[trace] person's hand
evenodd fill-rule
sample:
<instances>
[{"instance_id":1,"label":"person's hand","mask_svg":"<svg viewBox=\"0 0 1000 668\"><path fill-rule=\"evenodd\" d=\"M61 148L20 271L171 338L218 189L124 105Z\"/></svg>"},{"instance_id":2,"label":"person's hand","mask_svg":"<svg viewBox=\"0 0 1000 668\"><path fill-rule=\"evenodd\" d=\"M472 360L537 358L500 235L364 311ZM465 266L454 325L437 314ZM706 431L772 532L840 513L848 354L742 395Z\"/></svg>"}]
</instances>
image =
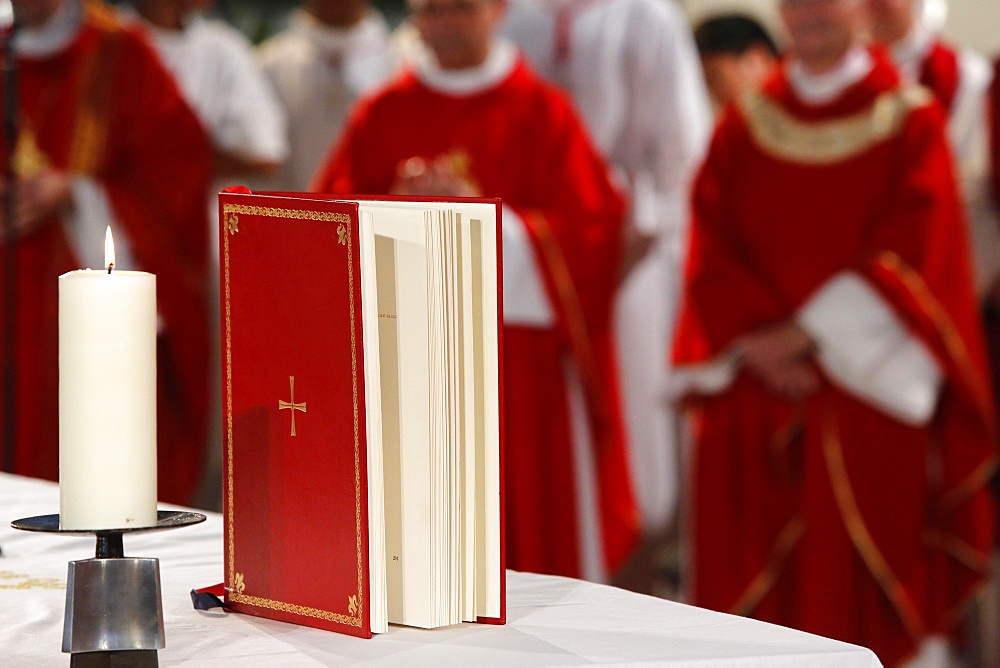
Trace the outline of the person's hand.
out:
<instances>
[{"instance_id":1,"label":"person's hand","mask_svg":"<svg viewBox=\"0 0 1000 668\"><path fill-rule=\"evenodd\" d=\"M72 191L70 178L67 173L56 169L47 168L32 176L19 179L15 190L16 199L14 210L15 218L14 222L18 235L23 237L29 234L46 221L66 213L72 206ZM0 188L1 195L4 188Z\"/></svg>"},{"instance_id":2,"label":"person's hand","mask_svg":"<svg viewBox=\"0 0 1000 668\"><path fill-rule=\"evenodd\" d=\"M818 391L820 387L820 380L816 370L807 362L801 361L782 366L771 368L765 371L758 371L756 374L770 391L793 402L801 402Z\"/></svg>"},{"instance_id":3,"label":"person's hand","mask_svg":"<svg viewBox=\"0 0 1000 668\"><path fill-rule=\"evenodd\" d=\"M451 197L480 197L481 193L477 185L466 175L455 169L454 161L443 155L439 159L429 162L419 157L414 157L402 162L397 170L397 178L390 191L394 195L413 195Z\"/></svg>"},{"instance_id":4,"label":"person's hand","mask_svg":"<svg viewBox=\"0 0 1000 668\"><path fill-rule=\"evenodd\" d=\"M814 350L814 345L807 333L794 323L787 322L752 332L739 338L734 344L741 360L750 373L754 374L771 392L794 401L801 400L816 392L820 385L819 377L808 361Z\"/></svg>"}]
</instances>

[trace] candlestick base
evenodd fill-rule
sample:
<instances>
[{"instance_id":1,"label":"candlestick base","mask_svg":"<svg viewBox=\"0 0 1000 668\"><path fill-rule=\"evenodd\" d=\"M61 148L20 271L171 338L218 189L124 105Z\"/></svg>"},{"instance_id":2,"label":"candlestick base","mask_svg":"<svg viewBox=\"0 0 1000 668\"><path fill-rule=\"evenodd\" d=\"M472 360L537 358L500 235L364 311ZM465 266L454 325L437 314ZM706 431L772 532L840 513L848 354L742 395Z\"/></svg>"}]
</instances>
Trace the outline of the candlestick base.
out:
<instances>
[{"instance_id":1,"label":"candlestick base","mask_svg":"<svg viewBox=\"0 0 1000 668\"><path fill-rule=\"evenodd\" d=\"M99 558L69 562L62 651L73 655L72 666L77 665L76 657L81 654L81 665L92 665L112 652L140 652L153 652L153 665L156 665L156 651L165 647L159 567L158 559L150 558Z\"/></svg>"},{"instance_id":2,"label":"candlestick base","mask_svg":"<svg viewBox=\"0 0 1000 668\"><path fill-rule=\"evenodd\" d=\"M158 511L158 521L156 526L116 529L84 530L64 530L59 528L59 515L48 515L16 520L10 524L15 529L67 535L96 535L96 558L69 562L62 651L71 653L71 668L125 666L158 666L157 651L165 646L158 558L129 558L124 556L123 534L155 531L182 527L206 521L204 514L181 511Z\"/></svg>"}]
</instances>

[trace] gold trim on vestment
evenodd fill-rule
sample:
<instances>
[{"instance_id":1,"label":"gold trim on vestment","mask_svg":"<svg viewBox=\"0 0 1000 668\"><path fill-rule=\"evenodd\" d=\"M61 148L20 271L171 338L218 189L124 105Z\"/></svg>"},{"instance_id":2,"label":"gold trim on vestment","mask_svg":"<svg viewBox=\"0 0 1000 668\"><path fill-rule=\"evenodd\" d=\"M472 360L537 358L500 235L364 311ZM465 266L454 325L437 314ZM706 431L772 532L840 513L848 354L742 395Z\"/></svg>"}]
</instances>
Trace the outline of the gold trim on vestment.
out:
<instances>
[{"instance_id":1,"label":"gold trim on vestment","mask_svg":"<svg viewBox=\"0 0 1000 668\"><path fill-rule=\"evenodd\" d=\"M929 530L924 541L930 546L944 552L967 568L984 576L989 575L991 559L989 555L978 550L953 534Z\"/></svg>"},{"instance_id":2,"label":"gold trim on vestment","mask_svg":"<svg viewBox=\"0 0 1000 668\"><path fill-rule=\"evenodd\" d=\"M101 2L94 0L84 0L83 4L87 20L87 22L100 28L107 31L122 29L123 25L119 14L110 7Z\"/></svg>"},{"instance_id":3,"label":"gold trim on vestment","mask_svg":"<svg viewBox=\"0 0 1000 668\"><path fill-rule=\"evenodd\" d=\"M94 26L106 33L106 37L80 67L81 97L76 115L72 142L69 154L69 169L75 173L92 174L98 172L104 159L110 117L109 106L113 94L113 78L108 74L116 71L120 58L122 25L115 13L101 3L89 1L84 3L85 24Z\"/></svg>"},{"instance_id":4,"label":"gold trim on vestment","mask_svg":"<svg viewBox=\"0 0 1000 668\"><path fill-rule=\"evenodd\" d=\"M949 314L933 294L919 273L894 252L886 251L879 255L876 264L897 277L930 317L944 344L947 352L973 395L972 399L984 422L989 436L994 438L996 426L991 420L992 408L989 389L980 381L964 341ZM987 485L998 464L997 456L989 456L967 475L964 480L942 495L940 510L943 515L954 512L962 503ZM931 538L934 546L973 572L983 575L989 572L989 554L979 552L952 533L938 530ZM945 621L954 626L960 622L977 596L987 585L984 577L945 615Z\"/></svg>"},{"instance_id":5,"label":"gold trim on vestment","mask_svg":"<svg viewBox=\"0 0 1000 668\"><path fill-rule=\"evenodd\" d=\"M980 380L964 341L949 314L936 298L919 273L894 252L884 251L878 256L876 264L887 270L897 277L930 317L940 336L948 353L972 394L977 409L984 418L990 436L994 435L995 426L989 418L993 411L989 390ZM943 512L950 512L977 490L986 485L997 466L997 458L993 456L987 458L958 485L944 494L941 503Z\"/></svg>"},{"instance_id":6,"label":"gold trim on vestment","mask_svg":"<svg viewBox=\"0 0 1000 668\"><path fill-rule=\"evenodd\" d=\"M36 176L48 169L51 163L47 155L39 148L35 134L29 124L23 124L19 131L13 155L11 159L14 174L21 179L28 179Z\"/></svg>"},{"instance_id":7,"label":"gold trim on vestment","mask_svg":"<svg viewBox=\"0 0 1000 668\"><path fill-rule=\"evenodd\" d=\"M906 630L913 640L919 642L926 630L918 609L880 551L866 524L856 500L846 466L834 408L828 400L822 411L822 447L830 481L840 513L852 542L899 616Z\"/></svg>"},{"instance_id":8,"label":"gold trim on vestment","mask_svg":"<svg viewBox=\"0 0 1000 668\"><path fill-rule=\"evenodd\" d=\"M911 85L880 94L864 111L831 120L810 122L798 119L761 91L752 91L741 98L738 107L746 121L752 138L763 151L773 157L797 163L820 165L836 163L864 153L876 144L898 134L912 110L931 104L933 98L927 90L917 85Z\"/></svg>"},{"instance_id":9,"label":"gold trim on vestment","mask_svg":"<svg viewBox=\"0 0 1000 668\"><path fill-rule=\"evenodd\" d=\"M802 516L796 516L786 524L779 535L763 567L729 611L730 613L748 617L752 615L754 611L766 594L772 589L780 574L785 561L793 548L804 534L806 524Z\"/></svg>"}]
</instances>

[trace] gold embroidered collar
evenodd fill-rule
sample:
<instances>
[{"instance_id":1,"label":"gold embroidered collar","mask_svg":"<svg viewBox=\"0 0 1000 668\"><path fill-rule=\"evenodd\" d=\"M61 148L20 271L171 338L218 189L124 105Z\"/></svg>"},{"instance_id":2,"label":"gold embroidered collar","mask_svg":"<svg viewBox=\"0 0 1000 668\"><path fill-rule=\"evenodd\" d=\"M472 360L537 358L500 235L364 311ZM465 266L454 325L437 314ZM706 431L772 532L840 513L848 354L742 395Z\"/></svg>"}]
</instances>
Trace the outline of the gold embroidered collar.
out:
<instances>
[{"instance_id":1,"label":"gold embroidered collar","mask_svg":"<svg viewBox=\"0 0 1000 668\"><path fill-rule=\"evenodd\" d=\"M807 122L796 118L760 91L753 91L741 98L738 108L746 119L753 139L764 152L776 158L793 162L815 165L831 164L856 156L899 132L911 111L929 104L932 100L931 92L918 85L907 85L895 90L883 93L866 109L856 114L827 121Z\"/></svg>"}]
</instances>

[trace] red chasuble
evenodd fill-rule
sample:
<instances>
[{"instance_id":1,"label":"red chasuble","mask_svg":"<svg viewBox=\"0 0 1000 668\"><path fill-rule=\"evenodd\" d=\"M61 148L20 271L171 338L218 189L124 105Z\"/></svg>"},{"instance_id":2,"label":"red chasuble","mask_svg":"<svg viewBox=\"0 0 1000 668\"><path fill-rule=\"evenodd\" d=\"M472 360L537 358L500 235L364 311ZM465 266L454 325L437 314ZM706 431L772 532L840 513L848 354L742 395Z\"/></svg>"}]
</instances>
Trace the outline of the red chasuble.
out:
<instances>
[{"instance_id":1,"label":"red chasuble","mask_svg":"<svg viewBox=\"0 0 1000 668\"><path fill-rule=\"evenodd\" d=\"M116 222L123 227L139 266L121 268L150 271L157 276L157 303L163 326L158 343L158 498L168 502L189 503L203 467L207 395L207 332L204 294L207 240L204 202L208 185L209 151L205 133L145 40L122 25L114 12L101 4L86 2L82 27L66 48L50 57L18 59L20 134L15 159L23 175L47 166L90 178L106 190ZM20 240L17 246L17 352L16 435L13 472L56 480L58 475L57 276L80 267L64 230L65 220L52 219Z\"/></svg>"},{"instance_id":2,"label":"red chasuble","mask_svg":"<svg viewBox=\"0 0 1000 668\"><path fill-rule=\"evenodd\" d=\"M746 372L719 394L688 398L697 413L694 473L693 603L742 614L871 647L888 666L913 653L926 634L953 632L966 604L987 575L993 540L993 509L985 484L995 465L994 421L981 332L971 285L966 234L940 108L922 88L901 87L893 68L877 55L873 72L830 104L810 108L796 98L782 74L724 114L695 187L692 246L684 308L675 349L676 362L691 369L724 353L736 336L792 317L817 288L841 271L859 272L933 352L946 377L937 409L928 427L908 427L826 381L820 392L798 406L776 397Z\"/></svg>"},{"instance_id":3,"label":"red chasuble","mask_svg":"<svg viewBox=\"0 0 1000 668\"><path fill-rule=\"evenodd\" d=\"M609 182L605 163L596 155L564 96L540 81L521 60L510 75L498 85L468 96L451 96L433 91L410 72L356 109L339 144L315 180L315 189L333 193L388 194L402 163L415 155L430 161L445 156L477 183L483 196L499 197L525 221L558 319L554 328L504 326L504 402L507 565L514 569L573 576L581 575L570 407L567 403L567 367L580 378L586 395L588 418L593 435L593 463L598 475L599 508L607 568L618 567L635 543L638 519L626 469L620 407L610 343L610 318L624 209L623 200Z\"/></svg>"}]
</instances>

